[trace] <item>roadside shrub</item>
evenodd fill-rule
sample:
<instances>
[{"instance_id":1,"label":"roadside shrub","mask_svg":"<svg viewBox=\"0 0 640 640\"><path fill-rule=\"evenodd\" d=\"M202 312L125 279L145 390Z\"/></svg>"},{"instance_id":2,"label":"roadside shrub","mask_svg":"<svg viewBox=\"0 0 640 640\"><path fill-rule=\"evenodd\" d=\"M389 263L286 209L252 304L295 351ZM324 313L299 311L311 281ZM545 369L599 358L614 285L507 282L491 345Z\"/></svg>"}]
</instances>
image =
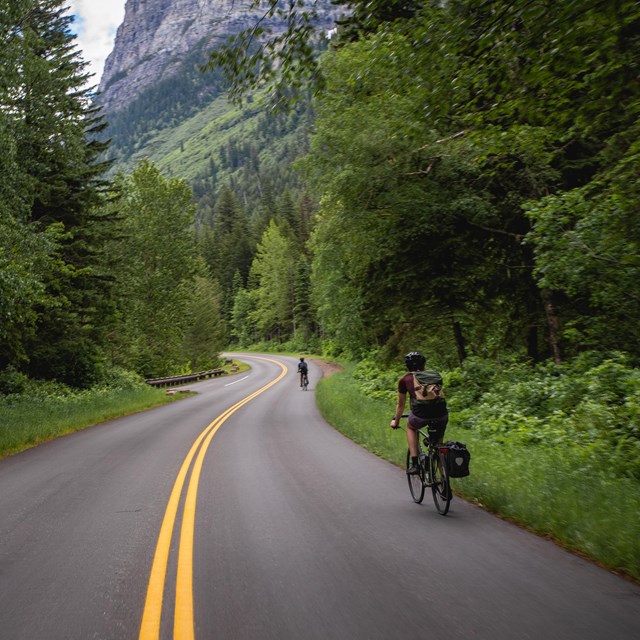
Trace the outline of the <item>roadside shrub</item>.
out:
<instances>
[{"instance_id":1,"label":"roadside shrub","mask_svg":"<svg viewBox=\"0 0 640 640\"><path fill-rule=\"evenodd\" d=\"M448 372L442 371L450 413L456 425L496 444L569 450L586 464L597 464L604 453L617 475L640 478L640 371L630 366L624 354L614 352L609 354L586 353L567 363L560 365L547 361L536 365L515 360L499 363L475 357L465 361L464 365ZM397 380L405 371L400 366L390 369L382 366L376 352L371 352L356 364L352 374L360 392L369 398L387 401L391 407L396 397Z\"/></svg>"},{"instance_id":2,"label":"roadside shrub","mask_svg":"<svg viewBox=\"0 0 640 640\"><path fill-rule=\"evenodd\" d=\"M369 397L384 400L394 401L397 397L397 386L398 380L403 372L400 368L386 369L381 368L379 364L375 358L375 354L371 354L358 362L353 371L353 377L357 382L362 393Z\"/></svg>"},{"instance_id":3,"label":"roadside shrub","mask_svg":"<svg viewBox=\"0 0 640 640\"><path fill-rule=\"evenodd\" d=\"M596 460L604 454L612 460L612 466L617 474L640 478L640 371L628 365L624 353L584 354L573 361L562 365L546 362L536 366L515 362L499 369L490 362L473 359L448 375L447 395L450 409L460 427L470 429L496 443L571 448L580 458Z\"/></svg>"},{"instance_id":4,"label":"roadside shrub","mask_svg":"<svg viewBox=\"0 0 640 640\"><path fill-rule=\"evenodd\" d=\"M610 567L640 578L640 440L637 436L638 396L635 382L638 372L614 357L585 358L560 366L550 363L535 366L513 363L498 370L494 363L477 361L445 374L447 395L452 411L446 438L466 442L472 454L470 477L453 480L454 491L486 508L514 520L543 535L549 535L566 546L580 551ZM382 392L389 379L396 381L396 372L379 372L372 357L356 365L348 364L343 372L321 380L317 389L318 404L325 418L348 437L402 468L405 462L406 438L387 427L393 404L387 399L371 400L371 391ZM594 397L591 380L602 379L598 367L605 366L605 382L611 373L616 391L612 400ZM618 429L626 435L603 441L602 425L611 433Z\"/></svg>"},{"instance_id":5,"label":"roadside shrub","mask_svg":"<svg viewBox=\"0 0 640 640\"><path fill-rule=\"evenodd\" d=\"M105 367L101 372L99 380L99 386L103 386L112 389L129 389L142 388L146 386L144 379L138 374L134 372L118 366L113 366L109 367Z\"/></svg>"},{"instance_id":6,"label":"roadside shrub","mask_svg":"<svg viewBox=\"0 0 640 640\"><path fill-rule=\"evenodd\" d=\"M28 377L24 374L16 370L13 366L9 365L9 366L0 371L0 395L9 395L22 393L25 389L28 383Z\"/></svg>"},{"instance_id":7,"label":"roadside shrub","mask_svg":"<svg viewBox=\"0 0 640 640\"><path fill-rule=\"evenodd\" d=\"M489 392L493 387L500 372L495 363L476 357L469 357L465 362L463 367L459 367L449 372L442 372L445 384L445 391L450 410L455 410L476 405L485 393Z\"/></svg>"}]
</instances>

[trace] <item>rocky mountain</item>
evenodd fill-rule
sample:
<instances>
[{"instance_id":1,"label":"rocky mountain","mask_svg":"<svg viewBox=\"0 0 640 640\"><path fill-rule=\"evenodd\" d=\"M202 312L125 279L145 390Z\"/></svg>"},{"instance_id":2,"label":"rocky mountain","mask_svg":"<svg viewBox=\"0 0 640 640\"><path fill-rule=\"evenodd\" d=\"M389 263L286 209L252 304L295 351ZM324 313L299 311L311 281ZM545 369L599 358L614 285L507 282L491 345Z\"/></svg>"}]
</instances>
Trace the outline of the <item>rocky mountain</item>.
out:
<instances>
[{"instance_id":1,"label":"rocky mountain","mask_svg":"<svg viewBox=\"0 0 640 640\"><path fill-rule=\"evenodd\" d=\"M242 108L232 105L227 98L225 78L220 70L200 70L209 52L231 35L255 24L264 13L248 12L251 0L127 0L124 20L117 32L114 48L106 63L97 100L108 126L103 134L110 142L107 156L112 163L111 173L130 173L142 159L150 159L165 175L183 177L192 186L201 224L211 224L219 192L223 186L230 186L251 217L255 215L269 195L290 193L297 198L303 188L291 163L306 153L313 114L310 101L301 100L290 113L275 113L264 107L261 94L249 96ZM335 7L330 0L307 0L318 12L318 31L332 29L345 7ZM276 34L285 27L273 19L268 25Z\"/></svg>"},{"instance_id":2,"label":"rocky mountain","mask_svg":"<svg viewBox=\"0 0 640 640\"><path fill-rule=\"evenodd\" d=\"M195 47L205 50L214 48L229 36L256 23L264 13L264 8L249 10L251 0L127 0L124 20L118 29L113 50L107 60L99 87L100 101L106 112L118 111L127 106L146 89L179 73L184 60ZM340 12L327 0L311 1L307 4L314 6L318 12L318 25L330 29ZM283 29L283 22L274 19L261 23L275 32Z\"/></svg>"}]
</instances>

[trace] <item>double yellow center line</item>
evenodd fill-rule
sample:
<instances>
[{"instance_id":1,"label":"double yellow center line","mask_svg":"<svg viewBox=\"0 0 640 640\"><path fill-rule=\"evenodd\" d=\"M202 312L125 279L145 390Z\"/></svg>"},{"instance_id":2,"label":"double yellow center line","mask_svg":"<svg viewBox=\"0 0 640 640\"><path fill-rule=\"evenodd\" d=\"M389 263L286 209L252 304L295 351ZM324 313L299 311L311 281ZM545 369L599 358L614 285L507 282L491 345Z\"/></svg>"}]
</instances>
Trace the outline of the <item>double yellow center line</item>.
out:
<instances>
[{"instance_id":1,"label":"double yellow center line","mask_svg":"<svg viewBox=\"0 0 640 640\"><path fill-rule=\"evenodd\" d=\"M281 380L287 374L287 367L281 363L267 358L258 358L277 364L281 369L280 375L272 381L229 408L208 425L193 444L180 469L170 496L161 527L148 585L139 638L141 640L157 640L160 636L160 629L163 597L171 540L179 504L186 478L192 462L197 452L197 457L191 473L184 505L178 555L174 625L174 638L182 640L192 640L194 636L193 593L193 549L196 502L199 479L205 455L213 437L219 428L233 413Z\"/></svg>"}]
</instances>

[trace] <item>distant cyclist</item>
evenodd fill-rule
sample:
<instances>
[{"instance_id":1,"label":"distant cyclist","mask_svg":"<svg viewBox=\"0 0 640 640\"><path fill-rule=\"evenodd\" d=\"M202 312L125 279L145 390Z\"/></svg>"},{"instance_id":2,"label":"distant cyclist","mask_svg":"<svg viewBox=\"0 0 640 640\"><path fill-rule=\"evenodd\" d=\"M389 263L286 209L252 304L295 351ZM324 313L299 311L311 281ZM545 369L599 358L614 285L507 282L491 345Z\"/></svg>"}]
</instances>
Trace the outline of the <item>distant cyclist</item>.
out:
<instances>
[{"instance_id":1,"label":"distant cyclist","mask_svg":"<svg viewBox=\"0 0 640 640\"><path fill-rule=\"evenodd\" d=\"M405 357L405 363L409 372L398 380L398 397L395 416L390 425L392 429L397 429L404 410L407 393L410 398L410 412L408 417L407 440L411 458L411 464L406 471L408 475L418 474L418 442L417 429L427 428L432 442L437 443L442 439L448 422L448 412L446 402L441 391L442 379L439 372L433 370L425 371L426 358L420 352L410 352ZM423 380L435 389L435 398L430 400L418 398L416 394L416 379L419 385Z\"/></svg>"},{"instance_id":2,"label":"distant cyclist","mask_svg":"<svg viewBox=\"0 0 640 640\"><path fill-rule=\"evenodd\" d=\"M300 387L304 387L305 377L308 385L308 366L303 357L301 357L298 366L297 372L299 373L300 383Z\"/></svg>"}]
</instances>

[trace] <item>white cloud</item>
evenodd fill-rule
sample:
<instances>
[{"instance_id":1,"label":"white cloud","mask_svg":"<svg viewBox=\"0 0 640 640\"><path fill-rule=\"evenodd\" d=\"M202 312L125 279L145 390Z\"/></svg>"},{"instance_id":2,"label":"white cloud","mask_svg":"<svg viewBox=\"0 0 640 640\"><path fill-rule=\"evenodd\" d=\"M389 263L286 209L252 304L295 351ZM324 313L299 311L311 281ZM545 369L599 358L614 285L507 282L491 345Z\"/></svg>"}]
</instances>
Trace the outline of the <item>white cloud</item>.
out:
<instances>
[{"instance_id":1,"label":"white cloud","mask_svg":"<svg viewBox=\"0 0 640 640\"><path fill-rule=\"evenodd\" d=\"M88 71L96 75L91 80L90 85L97 85L101 77L105 61L113 47L116 31L124 18L125 0L68 0L69 13L76 17L75 22L70 26L77 35L77 42L84 60L89 63Z\"/></svg>"}]
</instances>

